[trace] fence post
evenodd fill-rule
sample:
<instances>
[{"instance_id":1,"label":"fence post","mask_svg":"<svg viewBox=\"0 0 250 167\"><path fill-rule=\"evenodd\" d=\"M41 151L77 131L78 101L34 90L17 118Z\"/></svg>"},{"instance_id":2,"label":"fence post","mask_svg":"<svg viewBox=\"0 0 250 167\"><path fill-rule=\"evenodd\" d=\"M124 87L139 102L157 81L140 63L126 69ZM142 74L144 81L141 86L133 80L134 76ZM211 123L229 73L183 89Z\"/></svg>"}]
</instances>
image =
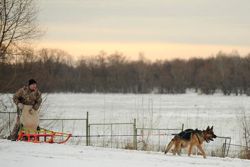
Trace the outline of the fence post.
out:
<instances>
[{"instance_id":1,"label":"fence post","mask_svg":"<svg viewBox=\"0 0 250 167\"><path fill-rule=\"evenodd\" d=\"M62 133L64 133L64 123L62 118Z\"/></svg>"},{"instance_id":2,"label":"fence post","mask_svg":"<svg viewBox=\"0 0 250 167\"><path fill-rule=\"evenodd\" d=\"M226 156L228 156L229 149L231 144L231 136L229 139L228 149L227 150Z\"/></svg>"},{"instance_id":3,"label":"fence post","mask_svg":"<svg viewBox=\"0 0 250 167\"><path fill-rule=\"evenodd\" d=\"M158 144L159 148L158 146L158 151L161 151L161 138L160 140L161 136L161 132L162 131L158 130Z\"/></svg>"},{"instance_id":4,"label":"fence post","mask_svg":"<svg viewBox=\"0 0 250 167\"><path fill-rule=\"evenodd\" d=\"M9 132L11 135L11 129L10 116L10 112L8 113L9 115Z\"/></svg>"},{"instance_id":5,"label":"fence post","mask_svg":"<svg viewBox=\"0 0 250 167\"><path fill-rule=\"evenodd\" d=\"M225 150L224 152L225 144L226 143L223 143L222 148L222 157L224 158L225 157L224 154Z\"/></svg>"},{"instance_id":6,"label":"fence post","mask_svg":"<svg viewBox=\"0 0 250 167\"><path fill-rule=\"evenodd\" d=\"M182 124L182 132L184 129L184 124Z\"/></svg>"},{"instance_id":7,"label":"fence post","mask_svg":"<svg viewBox=\"0 0 250 167\"><path fill-rule=\"evenodd\" d=\"M88 125L88 134L89 132L88 137L88 145L91 145L91 134L90 136L91 132L91 127L92 126Z\"/></svg>"},{"instance_id":8,"label":"fence post","mask_svg":"<svg viewBox=\"0 0 250 167\"><path fill-rule=\"evenodd\" d=\"M227 140L226 142L227 139L224 140L226 141L224 141L222 150L223 158L225 158L226 146Z\"/></svg>"},{"instance_id":9,"label":"fence post","mask_svg":"<svg viewBox=\"0 0 250 167\"><path fill-rule=\"evenodd\" d=\"M112 126L112 122L111 125L111 149L112 147L112 136L113 138L112 129L113 131Z\"/></svg>"},{"instance_id":10,"label":"fence post","mask_svg":"<svg viewBox=\"0 0 250 167\"><path fill-rule=\"evenodd\" d=\"M86 122L86 146L89 146L89 115L87 111Z\"/></svg>"},{"instance_id":11,"label":"fence post","mask_svg":"<svg viewBox=\"0 0 250 167\"><path fill-rule=\"evenodd\" d=\"M135 150L137 150L137 132L136 123L136 119L134 119L134 122L133 127L134 131L133 134L134 132L133 137L133 145Z\"/></svg>"}]
</instances>

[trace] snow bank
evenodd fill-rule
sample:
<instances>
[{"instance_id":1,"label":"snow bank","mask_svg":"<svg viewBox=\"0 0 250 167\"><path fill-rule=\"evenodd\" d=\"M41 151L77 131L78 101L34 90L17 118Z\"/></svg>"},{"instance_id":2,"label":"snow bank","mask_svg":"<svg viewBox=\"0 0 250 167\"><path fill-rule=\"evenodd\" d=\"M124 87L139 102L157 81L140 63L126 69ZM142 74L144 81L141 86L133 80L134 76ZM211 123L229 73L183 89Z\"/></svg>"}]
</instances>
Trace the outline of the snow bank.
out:
<instances>
[{"instance_id":1,"label":"snow bank","mask_svg":"<svg viewBox=\"0 0 250 167\"><path fill-rule=\"evenodd\" d=\"M36 167L48 167L52 166L69 167L79 166L90 167L137 167L141 166L146 167L160 167L164 166L173 167L193 167L197 166L202 167L208 167L212 166L223 167L246 167L250 166L250 161L237 159L208 157L207 159L204 159L200 156L194 156L190 157L184 156L179 156L165 155L162 153L144 152L140 151L124 150L90 147L71 145L47 144L37 144L21 142L13 142L5 140L0 140L0 167L25 167L29 166Z\"/></svg>"}]
</instances>

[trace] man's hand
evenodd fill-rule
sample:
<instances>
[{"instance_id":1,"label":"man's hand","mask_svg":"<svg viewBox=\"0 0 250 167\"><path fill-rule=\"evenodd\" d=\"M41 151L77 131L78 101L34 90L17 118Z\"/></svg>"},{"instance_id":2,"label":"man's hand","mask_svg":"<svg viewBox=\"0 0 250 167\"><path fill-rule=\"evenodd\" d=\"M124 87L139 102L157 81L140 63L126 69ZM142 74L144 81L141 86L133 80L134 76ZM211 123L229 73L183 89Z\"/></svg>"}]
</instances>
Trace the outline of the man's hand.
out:
<instances>
[{"instance_id":1,"label":"man's hand","mask_svg":"<svg viewBox=\"0 0 250 167\"><path fill-rule=\"evenodd\" d=\"M34 113L35 112L31 109L33 108L29 109L29 112L32 116Z\"/></svg>"},{"instance_id":2,"label":"man's hand","mask_svg":"<svg viewBox=\"0 0 250 167\"><path fill-rule=\"evenodd\" d=\"M33 109L36 110L40 109L39 108L39 106L40 105L37 104L33 105Z\"/></svg>"},{"instance_id":3,"label":"man's hand","mask_svg":"<svg viewBox=\"0 0 250 167\"><path fill-rule=\"evenodd\" d=\"M22 103L18 103L18 105L17 106L19 110L22 110L24 106Z\"/></svg>"}]
</instances>

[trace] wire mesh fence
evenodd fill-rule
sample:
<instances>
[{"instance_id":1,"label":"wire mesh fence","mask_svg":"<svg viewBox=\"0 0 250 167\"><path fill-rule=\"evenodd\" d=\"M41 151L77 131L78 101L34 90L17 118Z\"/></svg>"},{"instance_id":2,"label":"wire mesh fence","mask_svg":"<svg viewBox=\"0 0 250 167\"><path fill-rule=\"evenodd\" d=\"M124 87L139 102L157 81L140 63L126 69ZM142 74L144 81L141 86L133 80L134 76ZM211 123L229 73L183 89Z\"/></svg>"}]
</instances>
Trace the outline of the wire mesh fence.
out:
<instances>
[{"instance_id":1,"label":"wire mesh fence","mask_svg":"<svg viewBox=\"0 0 250 167\"><path fill-rule=\"evenodd\" d=\"M89 131L90 145L95 146L99 146L115 148L126 148L133 143L133 138L135 135L134 133L133 135L134 127L134 123L91 123L93 124L89 124Z\"/></svg>"},{"instance_id":2,"label":"wire mesh fence","mask_svg":"<svg viewBox=\"0 0 250 167\"><path fill-rule=\"evenodd\" d=\"M83 145L89 145L85 142L87 142L86 137L87 122L87 118L69 119L57 119L49 118L51 119L46 118L42 118L41 120L40 118L40 126L46 129L48 129L54 131L66 133L73 133L72 140L71 140L68 142L72 144Z\"/></svg>"},{"instance_id":3,"label":"wire mesh fence","mask_svg":"<svg viewBox=\"0 0 250 167\"><path fill-rule=\"evenodd\" d=\"M12 128L13 128L16 117L16 112L0 112L0 137L2 137L2 138L10 134Z\"/></svg>"},{"instance_id":4,"label":"wire mesh fence","mask_svg":"<svg viewBox=\"0 0 250 167\"><path fill-rule=\"evenodd\" d=\"M142 150L151 151L157 151L159 152L164 151L165 145L173 138L173 134L176 134L180 132L184 129L184 125L180 125L179 128L157 128L137 127L137 123L135 118L132 122L123 122L101 123L93 123L89 120L89 116L87 112L85 118L70 119L62 118L58 119L56 118L40 118L40 127L51 130L61 132L68 133L72 133L72 139L68 142L72 144L115 148L130 149ZM249 149L245 147L240 145L236 145L231 143L231 138L227 137L219 136L213 142L204 145L204 149L207 155L221 157L237 157L242 158L246 157L249 153ZM0 137L3 138L3 136L8 136L15 122L16 112L0 112ZM199 154L198 150L194 149L193 154ZM181 153L187 153L187 150L183 149Z\"/></svg>"},{"instance_id":5,"label":"wire mesh fence","mask_svg":"<svg viewBox=\"0 0 250 167\"><path fill-rule=\"evenodd\" d=\"M183 129L183 125L179 127L181 128L172 129L170 128L137 128L137 136L138 148L139 150L158 151L164 151L165 146L167 143L167 142L171 140L173 136L173 134L176 134L182 131Z\"/></svg>"}]
</instances>

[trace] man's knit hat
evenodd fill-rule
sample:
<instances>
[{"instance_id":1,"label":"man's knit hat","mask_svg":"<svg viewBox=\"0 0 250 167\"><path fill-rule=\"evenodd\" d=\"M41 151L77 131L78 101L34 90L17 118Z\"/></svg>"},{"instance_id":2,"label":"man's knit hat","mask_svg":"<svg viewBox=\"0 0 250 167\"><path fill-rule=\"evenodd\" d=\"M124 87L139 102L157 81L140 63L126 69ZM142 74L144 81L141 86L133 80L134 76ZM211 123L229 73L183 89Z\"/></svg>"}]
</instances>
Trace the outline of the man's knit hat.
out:
<instances>
[{"instance_id":1,"label":"man's knit hat","mask_svg":"<svg viewBox=\"0 0 250 167\"><path fill-rule=\"evenodd\" d=\"M28 85L37 84L37 83L34 79L30 79Z\"/></svg>"}]
</instances>

